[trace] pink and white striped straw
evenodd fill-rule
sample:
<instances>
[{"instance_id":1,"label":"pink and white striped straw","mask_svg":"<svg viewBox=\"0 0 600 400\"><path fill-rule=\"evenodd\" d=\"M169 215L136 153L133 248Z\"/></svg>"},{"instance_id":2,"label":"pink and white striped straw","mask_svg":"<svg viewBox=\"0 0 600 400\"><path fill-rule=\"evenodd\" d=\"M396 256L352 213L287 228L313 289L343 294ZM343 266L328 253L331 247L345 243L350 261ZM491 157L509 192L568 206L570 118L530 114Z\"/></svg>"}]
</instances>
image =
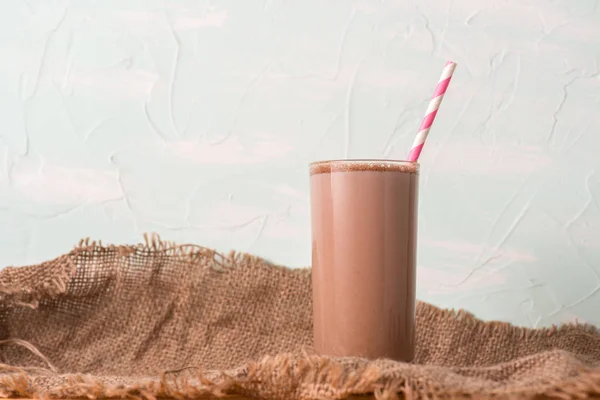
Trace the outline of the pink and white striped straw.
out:
<instances>
[{"instance_id":1,"label":"pink and white striped straw","mask_svg":"<svg viewBox=\"0 0 600 400\"><path fill-rule=\"evenodd\" d=\"M454 71L456 67L456 62L448 61L443 71L427 109L425 116L420 126L419 131L414 141L411 149L407 158L408 161L415 162L417 161L419 157L431 127L433 123L442 100L452 77Z\"/></svg>"}]
</instances>

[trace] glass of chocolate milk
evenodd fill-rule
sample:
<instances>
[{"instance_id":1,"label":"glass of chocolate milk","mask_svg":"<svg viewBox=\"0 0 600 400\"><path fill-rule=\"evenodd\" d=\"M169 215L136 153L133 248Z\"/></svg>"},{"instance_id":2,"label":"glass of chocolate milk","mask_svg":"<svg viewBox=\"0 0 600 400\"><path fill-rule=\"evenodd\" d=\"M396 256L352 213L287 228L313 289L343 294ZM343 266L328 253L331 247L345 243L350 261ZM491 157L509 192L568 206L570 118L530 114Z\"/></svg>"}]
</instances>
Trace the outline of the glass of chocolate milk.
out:
<instances>
[{"instance_id":1,"label":"glass of chocolate milk","mask_svg":"<svg viewBox=\"0 0 600 400\"><path fill-rule=\"evenodd\" d=\"M314 332L315 350L323 355L363 357L371 359L384 358L409 362L414 356L417 217L419 164L406 161L375 160L336 160L310 163L311 216L312 222L312 275Z\"/></svg>"}]
</instances>

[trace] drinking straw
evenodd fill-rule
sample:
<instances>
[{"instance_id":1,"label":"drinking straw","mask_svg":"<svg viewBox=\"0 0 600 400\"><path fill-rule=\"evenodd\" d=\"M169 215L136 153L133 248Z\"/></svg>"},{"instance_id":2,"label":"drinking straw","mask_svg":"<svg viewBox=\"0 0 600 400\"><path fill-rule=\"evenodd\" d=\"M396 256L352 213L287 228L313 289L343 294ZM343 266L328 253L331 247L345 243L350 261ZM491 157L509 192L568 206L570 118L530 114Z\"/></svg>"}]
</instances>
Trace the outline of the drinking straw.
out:
<instances>
[{"instance_id":1,"label":"drinking straw","mask_svg":"<svg viewBox=\"0 0 600 400\"><path fill-rule=\"evenodd\" d=\"M448 61L438 82L431 100L429 103L425 116L420 126L419 131L414 141L411 149L407 158L410 162L416 162L419 157L431 127L433 123L442 100L452 77L454 71L456 67L456 62Z\"/></svg>"}]
</instances>

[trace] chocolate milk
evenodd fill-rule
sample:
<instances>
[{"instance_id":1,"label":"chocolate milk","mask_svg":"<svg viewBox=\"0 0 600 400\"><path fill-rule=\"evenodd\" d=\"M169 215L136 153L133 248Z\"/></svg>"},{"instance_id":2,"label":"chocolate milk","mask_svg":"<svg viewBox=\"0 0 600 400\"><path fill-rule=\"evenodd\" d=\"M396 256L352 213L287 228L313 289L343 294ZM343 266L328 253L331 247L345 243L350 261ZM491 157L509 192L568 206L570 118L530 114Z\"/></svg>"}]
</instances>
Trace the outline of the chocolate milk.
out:
<instances>
[{"instance_id":1,"label":"chocolate milk","mask_svg":"<svg viewBox=\"0 0 600 400\"><path fill-rule=\"evenodd\" d=\"M312 163L310 167L311 212L312 218L312 277L315 350L321 354L340 356L357 356L371 359L386 358L409 362L414 358L415 272L416 252L418 183L418 164L408 162L379 160L341 160Z\"/></svg>"}]
</instances>

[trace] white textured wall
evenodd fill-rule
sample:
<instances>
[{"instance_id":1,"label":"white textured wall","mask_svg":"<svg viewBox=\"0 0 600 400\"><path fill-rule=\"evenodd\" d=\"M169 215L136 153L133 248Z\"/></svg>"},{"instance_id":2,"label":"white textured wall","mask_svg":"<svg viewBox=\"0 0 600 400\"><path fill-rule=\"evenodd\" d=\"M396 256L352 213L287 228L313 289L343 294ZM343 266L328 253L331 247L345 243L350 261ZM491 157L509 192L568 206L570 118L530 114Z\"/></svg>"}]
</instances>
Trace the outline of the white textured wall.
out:
<instances>
[{"instance_id":1,"label":"white textured wall","mask_svg":"<svg viewBox=\"0 0 600 400\"><path fill-rule=\"evenodd\" d=\"M83 236L115 242L138 242L145 231L157 231L166 239L257 253L279 263L295 266L310 264L310 239L307 164L310 160L345 157L402 157L406 155L440 71L448 58L460 64L422 156L419 273L419 297L443 306L464 307L483 317L538 327L575 318L600 324L600 86L600 9L598 1L480 1L476 0L382 1L264 0L208 1L83 1L14 0L0 2L0 265L18 265L41 261L65 252Z\"/></svg>"}]
</instances>

